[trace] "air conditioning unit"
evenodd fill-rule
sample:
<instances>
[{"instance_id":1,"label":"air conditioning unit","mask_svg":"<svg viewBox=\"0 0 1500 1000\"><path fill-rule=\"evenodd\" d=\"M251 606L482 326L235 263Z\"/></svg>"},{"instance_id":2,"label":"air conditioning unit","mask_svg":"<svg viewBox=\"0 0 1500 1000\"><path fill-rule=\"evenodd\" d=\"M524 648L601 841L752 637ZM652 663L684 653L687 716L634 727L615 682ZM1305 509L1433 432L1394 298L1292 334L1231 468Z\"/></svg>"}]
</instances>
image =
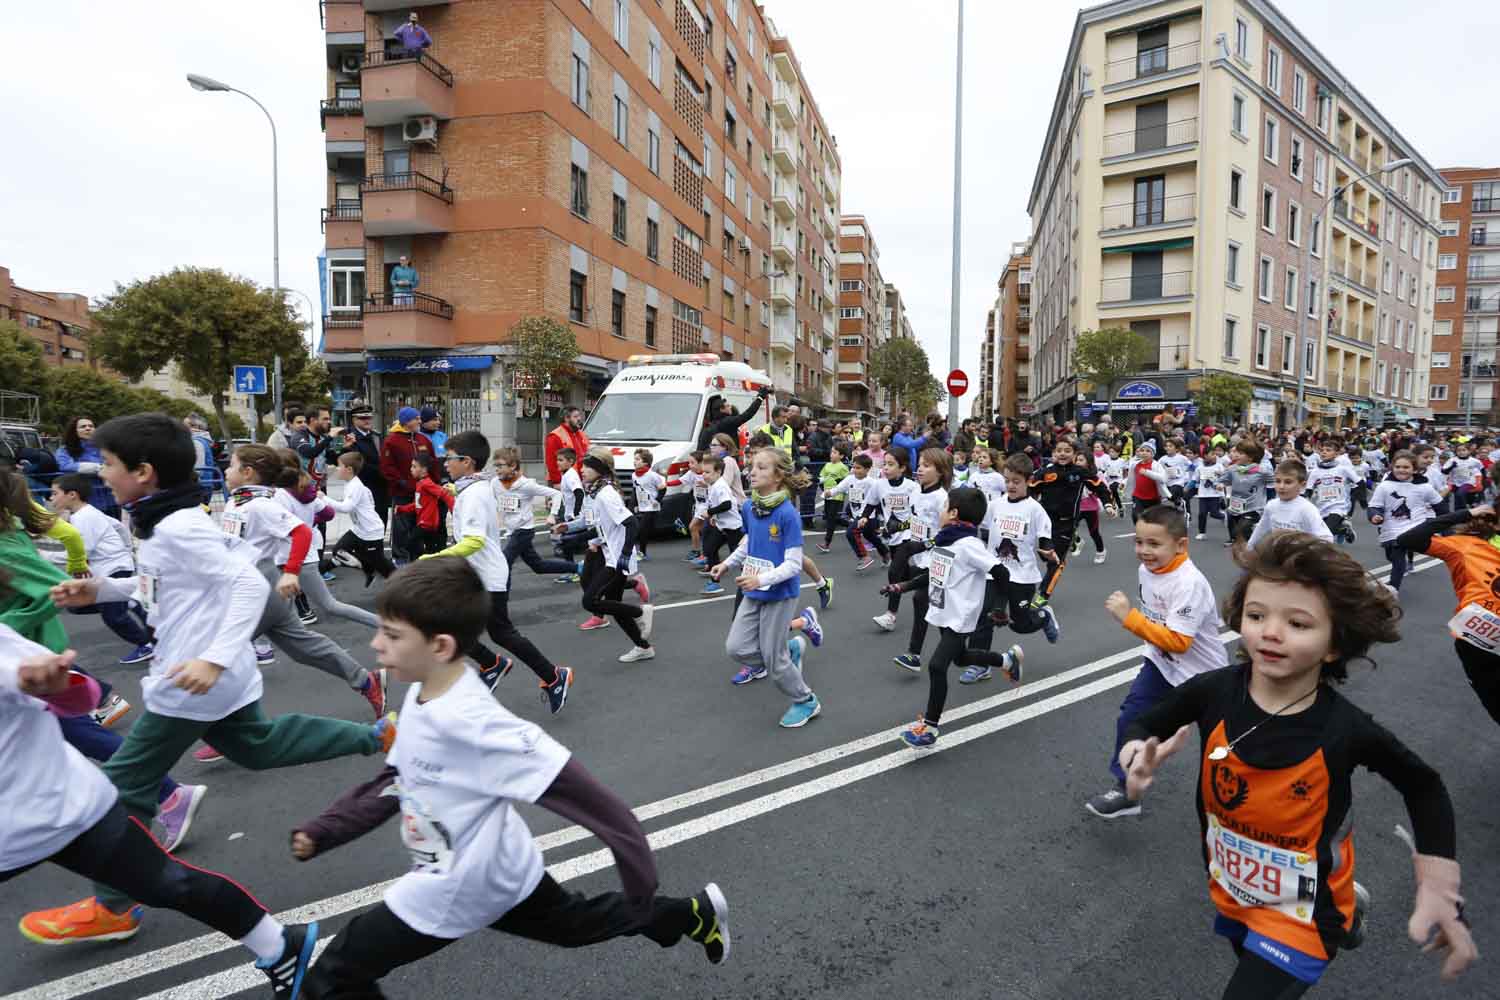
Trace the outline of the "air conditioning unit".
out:
<instances>
[{"instance_id":1,"label":"air conditioning unit","mask_svg":"<svg viewBox=\"0 0 1500 1000\"><path fill-rule=\"evenodd\" d=\"M435 143L438 124L437 119L432 116L417 116L405 120L403 124L403 139L409 143Z\"/></svg>"},{"instance_id":2,"label":"air conditioning unit","mask_svg":"<svg viewBox=\"0 0 1500 1000\"><path fill-rule=\"evenodd\" d=\"M742 237L739 241L739 248L741 252L749 252L751 246L748 240Z\"/></svg>"},{"instance_id":3,"label":"air conditioning unit","mask_svg":"<svg viewBox=\"0 0 1500 1000\"><path fill-rule=\"evenodd\" d=\"M356 51L343 52L340 56L340 70L345 73L352 74L360 74L362 63L362 54Z\"/></svg>"}]
</instances>

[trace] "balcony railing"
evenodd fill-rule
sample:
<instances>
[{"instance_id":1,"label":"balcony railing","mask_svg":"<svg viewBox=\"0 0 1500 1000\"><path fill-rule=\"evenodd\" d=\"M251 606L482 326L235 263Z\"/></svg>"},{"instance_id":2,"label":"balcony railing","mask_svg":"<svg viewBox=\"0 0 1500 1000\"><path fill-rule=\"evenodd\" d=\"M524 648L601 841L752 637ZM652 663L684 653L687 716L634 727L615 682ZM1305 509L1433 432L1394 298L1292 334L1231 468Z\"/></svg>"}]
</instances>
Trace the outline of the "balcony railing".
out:
<instances>
[{"instance_id":1,"label":"balcony railing","mask_svg":"<svg viewBox=\"0 0 1500 1000\"><path fill-rule=\"evenodd\" d=\"M1336 217L1359 230L1378 238L1379 230L1379 225L1377 221L1370 219L1364 210L1351 206L1345 199L1339 199L1334 202L1334 212Z\"/></svg>"},{"instance_id":2,"label":"balcony railing","mask_svg":"<svg viewBox=\"0 0 1500 1000\"><path fill-rule=\"evenodd\" d=\"M1471 198L1471 213L1491 213L1500 212L1500 196L1492 196L1488 197L1477 197Z\"/></svg>"},{"instance_id":3,"label":"balcony railing","mask_svg":"<svg viewBox=\"0 0 1500 1000\"><path fill-rule=\"evenodd\" d=\"M1466 297L1465 306L1465 311L1470 313L1491 312L1500 313L1500 297L1482 297L1471 295Z\"/></svg>"},{"instance_id":4,"label":"balcony railing","mask_svg":"<svg viewBox=\"0 0 1500 1000\"><path fill-rule=\"evenodd\" d=\"M388 65L415 62L447 86L452 87L454 83L453 73L424 50L413 51L399 48L388 51L368 51L363 54L362 66L366 70Z\"/></svg>"},{"instance_id":5,"label":"balcony railing","mask_svg":"<svg viewBox=\"0 0 1500 1000\"><path fill-rule=\"evenodd\" d=\"M1492 378L1497 377L1497 365L1493 363L1478 363L1476 364L1462 364L1461 369L1462 377L1468 378L1472 374L1475 378Z\"/></svg>"},{"instance_id":6,"label":"balcony railing","mask_svg":"<svg viewBox=\"0 0 1500 1000\"><path fill-rule=\"evenodd\" d=\"M1135 56L1106 63L1105 83L1120 83L1158 75L1197 64L1200 60L1200 41L1194 41L1171 47L1162 46L1137 52Z\"/></svg>"},{"instance_id":7,"label":"balcony railing","mask_svg":"<svg viewBox=\"0 0 1500 1000\"><path fill-rule=\"evenodd\" d=\"M418 171L406 171L368 175L361 184L362 194L396 191L416 190L440 199L449 204L453 204L453 190L444 183Z\"/></svg>"},{"instance_id":8,"label":"balcony railing","mask_svg":"<svg viewBox=\"0 0 1500 1000\"><path fill-rule=\"evenodd\" d=\"M445 300L422 292L371 292L363 309L366 314L372 314L406 312L416 312L444 319L453 319L453 306Z\"/></svg>"},{"instance_id":9,"label":"balcony railing","mask_svg":"<svg viewBox=\"0 0 1500 1000\"><path fill-rule=\"evenodd\" d=\"M1479 281L1500 280L1500 265L1489 265L1481 266L1471 265L1467 271L1467 279L1473 281Z\"/></svg>"},{"instance_id":10,"label":"balcony railing","mask_svg":"<svg viewBox=\"0 0 1500 1000\"><path fill-rule=\"evenodd\" d=\"M1481 247L1500 247L1500 229L1491 232L1487 227L1482 229L1471 229L1469 245Z\"/></svg>"},{"instance_id":11,"label":"balcony railing","mask_svg":"<svg viewBox=\"0 0 1500 1000\"><path fill-rule=\"evenodd\" d=\"M341 97L337 98L325 99L320 102L320 128L326 128L326 119L331 116L358 116L363 114L363 106L361 97Z\"/></svg>"},{"instance_id":12,"label":"balcony railing","mask_svg":"<svg viewBox=\"0 0 1500 1000\"><path fill-rule=\"evenodd\" d=\"M1195 194L1190 193L1162 198L1149 198L1136 201L1105 206L1101 210L1101 231L1135 228L1191 220L1195 213Z\"/></svg>"},{"instance_id":13,"label":"balcony railing","mask_svg":"<svg viewBox=\"0 0 1500 1000\"><path fill-rule=\"evenodd\" d=\"M1106 135L1102 139L1102 157L1106 158L1153 151L1197 142L1199 120L1195 117Z\"/></svg>"},{"instance_id":14,"label":"balcony railing","mask_svg":"<svg viewBox=\"0 0 1500 1000\"><path fill-rule=\"evenodd\" d=\"M1185 296L1192 293L1192 271L1180 271L1160 274L1138 275L1101 279L1100 303L1129 303Z\"/></svg>"},{"instance_id":15,"label":"balcony railing","mask_svg":"<svg viewBox=\"0 0 1500 1000\"><path fill-rule=\"evenodd\" d=\"M363 316L361 311L357 309L343 310L323 315L323 329L358 328L363 325Z\"/></svg>"},{"instance_id":16,"label":"balcony railing","mask_svg":"<svg viewBox=\"0 0 1500 1000\"><path fill-rule=\"evenodd\" d=\"M321 208L321 225L325 228L330 221L360 221L362 217L362 203L358 201L341 201L332 206Z\"/></svg>"}]
</instances>

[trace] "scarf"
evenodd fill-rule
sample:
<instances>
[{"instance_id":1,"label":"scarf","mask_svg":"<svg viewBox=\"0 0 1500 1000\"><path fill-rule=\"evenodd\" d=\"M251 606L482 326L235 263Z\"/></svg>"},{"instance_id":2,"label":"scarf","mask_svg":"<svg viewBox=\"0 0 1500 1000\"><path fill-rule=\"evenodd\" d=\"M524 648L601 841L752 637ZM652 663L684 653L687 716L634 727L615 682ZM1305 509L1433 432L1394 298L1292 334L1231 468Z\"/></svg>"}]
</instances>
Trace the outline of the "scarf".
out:
<instances>
[{"instance_id":1,"label":"scarf","mask_svg":"<svg viewBox=\"0 0 1500 1000\"><path fill-rule=\"evenodd\" d=\"M477 482L481 481L483 477L477 474L473 474L462 477L453 483L455 494L461 493L467 488Z\"/></svg>"},{"instance_id":2,"label":"scarf","mask_svg":"<svg viewBox=\"0 0 1500 1000\"><path fill-rule=\"evenodd\" d=\"M934 547L942 547L949 546L966 537L977 537L978 527L970 522L960 521L955 522L939 530L933 541Z\"/></svg>"},{"instance_id":3,"label":"scarf","mask_svg":"<svg viewBox=\"0 0 1500 1000\"><path fill-rule=\"evenodd\" d=\"M122 506L130 513L132 529L135 535L143 540L150 538L156 525L164 518L173 512L202 506L203 487L195 480L138 499Z\"/></svg>"},{"instance_id":4,"label":"scarf","mask_svg":"<svg viewBox=\"0 0 1500 1000\"><path fill-rule=\"evenodd\" d=\"M789 492L784 488L769 494L752 493L750 498L755 515L763 518L768 516L789 499Z\"/></svg>"},{"instance_id":5,"label":"scarf","mask_svg":"<svg viewBox=\"0 0 1500 1000\"><path fill-rule=\"evenodd\" d=\"M313 481L309 481L304 488L298 491L289 491L294 498L300 503L305 505L313 502L316 498L318 494L317 482Z\"/></svg>"},{"instance_id":6,"label":"scarf","mask_svg":"<svg viewBox=\"0 0 1500 1000\"><path fill-rule=\"evenodd\" d=\"M255 484L236 487L231 494L231 500L234 506L242 505L258 497L273 499L275 495L275 488Z\"/></svg>"}]
</instances>

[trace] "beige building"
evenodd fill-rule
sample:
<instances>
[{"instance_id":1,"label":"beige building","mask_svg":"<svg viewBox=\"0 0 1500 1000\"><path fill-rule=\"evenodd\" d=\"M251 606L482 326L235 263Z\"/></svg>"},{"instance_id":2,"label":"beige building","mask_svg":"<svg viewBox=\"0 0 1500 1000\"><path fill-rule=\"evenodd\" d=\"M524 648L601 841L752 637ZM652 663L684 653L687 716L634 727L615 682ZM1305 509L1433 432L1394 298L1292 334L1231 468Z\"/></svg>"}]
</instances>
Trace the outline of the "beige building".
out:
<instances>
[{"instance_id":1,"label":"beige building","mask_svg":"<svg viewBox=\"0 0 1500 1000\"><path fill-rule=\"evenodd\" d=\"M1255 397L1244 418L1285 426L1296 422L1299 380L1309 419L1333 423L1430 415L1425 404L1442 177L1381 114L1268 0L1118 0L1079 13L1029 200L1034 270L1030 395L1038 413L1064 418L1114 411L1118 418L1176 403L1189 407L1203 374L1223 370L1252 382ZM1072 371L1071 355L1080 331L1128 327L1147 339L1151 352L1138 377L1117 382L1114 399L1103 399ZM1409 158L1411 164L1385 173L1384 165Z\"/></svg>"}]
</instances>

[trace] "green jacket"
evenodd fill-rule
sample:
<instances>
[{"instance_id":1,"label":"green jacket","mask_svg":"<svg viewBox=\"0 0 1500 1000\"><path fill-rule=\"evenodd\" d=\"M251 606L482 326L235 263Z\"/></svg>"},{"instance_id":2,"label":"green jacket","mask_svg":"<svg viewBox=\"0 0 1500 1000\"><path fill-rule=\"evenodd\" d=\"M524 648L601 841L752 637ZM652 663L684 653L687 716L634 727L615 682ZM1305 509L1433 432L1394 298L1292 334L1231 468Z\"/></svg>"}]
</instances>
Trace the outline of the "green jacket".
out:
<instances>
[{"instance_id":1,"label":"green jacket","mask_svg":"<svg viewBox=\"0 0 1500 1000\"><path fill-rule=\"evenodd\" d=\"M17 522L8 530L0 531L0 565L9 575L9 581L0 591L0 622L11 627L24 637L60 654L68 647L68 636L50 596L51 587L70 578L46 560L37 550L31 539Z\"/></svg>"},{"instance_id":2,"label":"green jacket","mask_svg":"<svg viewBox=\"0 0 1500 1000\"><path fill-rule=\"evenodd\" d=\"M829 462L824 464L820 472L821 484L824 490L831 490L839 484L849 473L849 467L841 462Z\"/></svg>"}]
</instances>

